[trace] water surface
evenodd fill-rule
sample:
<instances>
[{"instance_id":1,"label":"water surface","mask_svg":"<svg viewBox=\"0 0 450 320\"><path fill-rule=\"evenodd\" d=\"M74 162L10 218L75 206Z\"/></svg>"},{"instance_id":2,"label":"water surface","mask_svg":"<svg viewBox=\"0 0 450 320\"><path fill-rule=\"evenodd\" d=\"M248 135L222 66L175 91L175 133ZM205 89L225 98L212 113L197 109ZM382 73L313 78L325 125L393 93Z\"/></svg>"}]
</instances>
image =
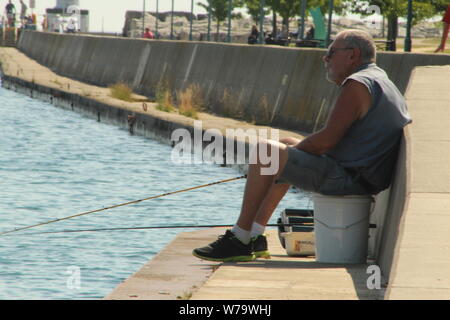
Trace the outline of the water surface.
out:
<instances>
[{"instance_id":1,"label":"water surface","mask_svg":"<svg viewBox=\"0 0 450 320\"><path fill-rule=\"evenodd\" d=\"M240 176L239 172L231 168L223 168L210 164L173 164L170 160L171 147L136 135L132 136L125 130L87 118L75 113L57 108L52 105L0 88L0 232L74 214L233 177ZM118 284L138 270L180 232L189 230L165 230L155 230L27 235L14 234L0 237L0 299L99 299L110 293ZM80 217L43 226L20 233L60 230L184 224L231 224L235 222L240 206L245 180L224 184ZM271 220L274 224L282 208L300 208L312 204L298 193L290 191ZM72 281L78 269L81 282Z\"/></svg>"}]
</instances>

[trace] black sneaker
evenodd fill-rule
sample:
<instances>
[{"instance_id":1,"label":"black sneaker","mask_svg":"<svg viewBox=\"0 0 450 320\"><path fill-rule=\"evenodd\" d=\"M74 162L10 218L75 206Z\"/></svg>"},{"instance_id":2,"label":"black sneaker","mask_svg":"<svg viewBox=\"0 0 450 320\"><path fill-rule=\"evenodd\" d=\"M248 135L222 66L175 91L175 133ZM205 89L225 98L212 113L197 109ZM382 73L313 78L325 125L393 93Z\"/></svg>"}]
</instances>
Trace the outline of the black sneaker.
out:
<instances>
[{"instance_id":1,"label":"black sneaker","mask_svg":"<svg viewBox=\"0 0 450 320\"><path fill-rule=\"evenodd\" d=\"M265 235L259 235L251 239L252 247L252 249L255 256L255 258L263 258L270 259L270 253L268 250L268 246L267 239Z\"/></svg>"},{"instance_id":2,"label":"black sneaker","mask_svg":"<svg viewBox=\"0 0 450 320\"><path fill-rule=\"evenodd\" d=\"M246 245L244 244L238 239L235 236L230 230L227 230L225 235L219 236L219 239L205 247L199 248L193 250L193 255L199 258L206 260L215 261L232 262L251 261L255 259L255 256L252 252L252 242Z\"/></svg>"}]
</instances>

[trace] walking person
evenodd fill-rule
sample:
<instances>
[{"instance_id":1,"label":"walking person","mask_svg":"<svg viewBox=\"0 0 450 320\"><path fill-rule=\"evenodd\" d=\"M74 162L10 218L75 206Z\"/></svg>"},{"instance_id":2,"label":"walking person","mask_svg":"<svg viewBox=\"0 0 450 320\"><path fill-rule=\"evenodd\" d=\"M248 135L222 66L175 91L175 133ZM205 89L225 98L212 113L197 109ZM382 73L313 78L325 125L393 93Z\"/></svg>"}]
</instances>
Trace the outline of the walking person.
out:
<instances>
[{"instance_id":1,"label":"walking person","mask_svg":"<svg viewBox=\"0 0 450 320\"><path fill-rule=\"evenodd\" d=\"M28 20L27 16L27 12L28 8L26 4L22 1L24 0L20 0L21 7L20 14L20 19L23 27L24 26L26 25Z\"/></svg>"},{"instance_id":2,"label":"walking person","mask_svg":"<svg viewBox=\"0 0 450 320\"><path fill-rule=\"evenodd\" d=\"M143 38L146 39L154 39L154 35L150 30L149 28L145 28L145 33L144 31Z\"/></svg>"},{"instance_id":3,"label":"walking person","mask_svg":"<svg viewBox=\"0 0 450 320\"><path fill-rule=\"evenodd\" d=\"M11 2L13 1L9 0L8 4L5 6L5 10L8 21L8 27L13 27L15 26L15 22L16 10L15 5Z\"/></svg>"},{"instance_id":4,"label":"walking person","mask_svg":"<svg viewBox=\"0 0 450 320\"><path fill-rule=\"evenodd\" d=\"M440 45L438 47L435 51L435 53L440 52L444 52L449 31L450 27L450 4L449 4L445 13L443 17L443 31Z\"/></svg>"}]
</instances>

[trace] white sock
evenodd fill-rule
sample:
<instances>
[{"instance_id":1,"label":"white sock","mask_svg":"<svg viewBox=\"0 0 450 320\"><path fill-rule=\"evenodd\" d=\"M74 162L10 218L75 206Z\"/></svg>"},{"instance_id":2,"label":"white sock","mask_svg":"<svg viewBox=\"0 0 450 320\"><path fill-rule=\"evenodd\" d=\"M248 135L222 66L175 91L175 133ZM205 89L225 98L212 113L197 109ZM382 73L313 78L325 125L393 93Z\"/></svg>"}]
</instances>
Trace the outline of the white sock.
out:
<instances>
[{"instance_id":1,"label":"white sock","mask_svg":"<svg viewBox=\"0 0 450 320\"><path fill-rule=\"evenodd\" d=\"M253 222L252 227L250 234L251 239L252 238L257 236L260 235L264 234L265 228L266 227L255 222Z\"/></svg>"},{"instance_id":2,"label":"white sock","mask_svg":"<svg viewBox=\"0 0 450 320\"><path fill-rule=\"evenodd\" d=\"M241 228L236 224L232 229L231 231L242 243L247 244L249 243L251 239L250 232Z\"/></svg>"}]
</instances>

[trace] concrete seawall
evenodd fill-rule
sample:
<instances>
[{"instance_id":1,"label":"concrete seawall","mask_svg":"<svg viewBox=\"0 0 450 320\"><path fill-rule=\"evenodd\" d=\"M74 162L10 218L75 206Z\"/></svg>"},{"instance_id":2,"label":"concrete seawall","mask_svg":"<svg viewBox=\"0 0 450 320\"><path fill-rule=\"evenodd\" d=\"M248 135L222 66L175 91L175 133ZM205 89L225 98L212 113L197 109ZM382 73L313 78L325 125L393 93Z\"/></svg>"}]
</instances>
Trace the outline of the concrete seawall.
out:
<instances>
[{"instance_id":1,"label":"concrete seawall","mask_svg":"<svg viewBox=\"0 0 450 320\"><path fill-rule=\"evenodd\" d=\"M136 112L105 103L63 90L48 87L40 84L27 81L20 78L7 75L3 75L3 87L32 97L43 101L47 101L59 107L80 113L90 118L97 119L98 122L103 122L115 125L125 129L131 130L135 133L155 139L168 144L170 143L171 131L181 128L189 130L193 130L191 126L183 124ZM135 118L132 128L127 120L129 116L134 116Z\"/></svg>"},{"instance_id":2,"label":"concrete seawall","mask_svg":"<svg viewBox=\"0 0 450 320\"><path fill-rule=\"evenodd\" d=\"M306 49L214 43L128 39L91 36L71 35L25 31L20 37L18 48L27 55L61 75L100 86L106 86L120 82L126 83L138 93L149 96L155 96L158 88L165 87L173 92L183 90L193 84L199 85L208 110L220 115L243 119L247 121L306 132L310 132L322 126L337 92L336 87L325 81L325 72L322 61L324 49ZM403 94L406 90L412 70L417 66L450 64L450 55L411 54L405 53L379 53L377 63L385 70Z\"/></svg>"}]
</instances>

